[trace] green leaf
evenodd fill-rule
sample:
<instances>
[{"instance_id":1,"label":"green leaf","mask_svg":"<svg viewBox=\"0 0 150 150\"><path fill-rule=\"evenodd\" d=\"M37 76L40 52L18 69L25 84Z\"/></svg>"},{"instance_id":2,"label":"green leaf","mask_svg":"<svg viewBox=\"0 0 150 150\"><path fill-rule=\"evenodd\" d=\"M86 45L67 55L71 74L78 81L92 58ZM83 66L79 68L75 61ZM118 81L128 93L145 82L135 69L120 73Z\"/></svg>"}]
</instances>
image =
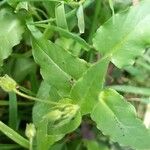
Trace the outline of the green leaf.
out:
<instances>
[{"instance_id":1,"label":"green leaf","mask_svg":"<svg viewBox=\"0 0 150 150\"><path fill-rule=\"evenodd\" d=\"M22 33L24 32L23 25L21 25L21 23L15 15L10 12L10 11L6 9L2 9L0 12L0 66L2 66L3 62L3 60L7 58L11 53L12 51L12 49L15 45L19 44L19 43L22 38Z\"/></svg>"},{"instance_id":2,"label":"green leaf","mask_svg":"<svg viewBox=\"0 0 150 150\"><path fill-rule=\"evenodd\" d=\"M54 135L59 134L57 135L62 134L66 134L71 132L78 128L81 123L81 114L79 110L74 117L70 120L71 119L66 120L65 119L63 123L63 119L61 125L57 126L57 124L55 124L51 126L49 122L48 130L48 134Z\"/></svg>"},{"instance_id":3,"label":"green leaf","mask_svg":"<svg viewBox=\"0 0 150 150\"><path fill-rule=\"evenodd\" d=\"M36 140L37 138L37 150L42 150L40 149L49 150L50 147L57 141L63 138L64 135L55 135L57 134L53 135L48 135L47 132L47 122L45 121L41 121L43 122L40 122L38 126Z\"/></svg>"},{"instance_id":4,"label":"green leaf","mask_svg":"<svg viewBox=\"0 0 150 150\"><path fill-rule=\"evenodd\" d=\"M19 145L15 144L0 144L0 149L5 150L10 150L11 148L11 150L15 149L19 149L21 147Z\"/></svg>"},{"instance_id":5,"label":"green leaf","mask_svg":"<svg viewBox=\"0 0 150 150\"><path fill-rule=\"evenodd\" d=\"M31 33L32 33L33 37L35 37L37 40L37 38L40 39L43 35L40 30L36 27L35 27L33 23L33 20L34 19L30 18L26 20L26 24Z\"/></svg>"},{"instance_id":6,"label":"green leaf","mask_svg":"<svg viewBox=\"0 0 150 150\"><path fill-rule=\"evenodd\" d=\"M108 135L113 141L117 142L121 145L124 146L128 146L134 149L141 150L149 150L150 148L150 141L149 143L150 136L150 132L144 125L141 120L137 118L135 108L123 98L120 94L115 91L111 89L106 89L100 93L99 100L94 109L91 115L92 119L96 122L98 128L102 131L104 135Z\"/></svg>"},{"instance_id":7,"label":"green leaf","mask_svg":"<svg viewBox=\"0 0 150 150\"><path fill-rule=\"evenodd\" d=\"M43 120L42 117L50 111L51 111L51 106L47 104L38 102L34 105L33 110L33 122L35 125L37 129L37 133L36 138L38 142L37 143L37 149L39 150L43 149L46 150L50 149L48 148L57 141L61 139L64 135L48 135L47 131L48 123L47 125L47 120ZM58 96L56 91L48 84L46 82L42 82L38 92L37 98L38 97L44 100L54 100L59 99L59 96ZM56 96L53 96L54 95ZM53 99L50 99L51 98Z\"/></svg>"},{"instance_id":8,"label":"green leaf","mask_svg":"<svg viewBox=\"0 0 150 150\"><path fill-rule=\"evenodd\" d=\"M28 2L24 1L25 2L19 2L16 7L15 12L17 12L17 14L20 10L24 10L28 11L29 10L29 6Z\"/></svg>"},{"instance_id":9,"label":"green leaf","mask_svg":"<svg viewBox=\"0 0 150 150\"><path fill-rule=\"evenodd\" d=\"M72 98L76 103L80 105L81 109L81 112L84 114L90 113L93 108L93 107L98 100L98 95L100 91L103 87L104 82L109 60L109 58L106 58L101 60L88 69L86 73L75 83L71 90L71 94L70 94Z\"/></svg>"},{"instance_id":10,"label":"green leaf","mask_svg":"<svg viewBox=\"0 0 150 150\"><path fill-rule=\"evenodd\" d=\"M78 35L74 33L68 31L59 27L53 25L47 24L49 25L43 24L34 24L38 27L41 27L46 29L50 31L54 31L59 32L59 33L62 37L69 38L73 39L74 40L80 44L84 50L88 51L93 48L92 47L92 46L88 44L85 40Z\"/></svg>"},{"instance_id":11,"label":"green leaf","mask_svg":"<svg viewBox=\"0 0 150 150\"><path fill-rule=\"evenodd\" d=\"M19 0L7 0L7 3L13 7L16 7L19 2Z\"/></svg>"},{"instance_id":12,"label":"green leaf","mask_svg":"<svg viewBox=\"0 0 150 150\"><path fill-rule=\"evenodd\" d=\"M144 0L136 6L132 7L127 11L120 14L115 15L102 26L98 29L94 38L93 39L93 44L96 49L103 55L105 56L107 55L112 56L111 60L117 67L121 68L127 65L133 64L134 63L134 59L139 56L143 53L145 48L150 44L150 15L150 8L149 10L150 5L150 1L148 0Z\"/></svg>"},{"instance_id":13,"label":"green leaf","mask_svg":"<svg viewBox=\"0 0 150 150\"><path fill-rule=\"evenodd\" d=\"M127 85L113 85L109 87L111 88L121 92L129 93L138 94L136 95L150 96L150 88L138 87Z\"/></svg>"},{"instance_id":14,"label":"green leaf","mask_svg":"<svg viewBox=\"0 0 150 150\"><path fill-rule=\"evenodd\" d=\"M10 92L9 95L9 125L12 129L17 130L18 124L18 112L17 99L16 94L14 92Z\"/></svg>"},{"instance_id":15,"label":"green leaf","mask_svg":"<svg viewBox=\"0 0 150 150\"><path fill-rule=\"evenodd\" d=\"M72 132L74 130L80 125L81 121L81 115L79 109L77 112L73 113L74 110L70 107L66 108L68 107L65 106L70 105L71 100L61 100L59 106L51 107L53 106L43 103L36 103L33 109L33 121L37 129L37 142L38 140L37 146L39 150L41 149L48 150L51 145L55 142L59 140L65 136L65 134ZM42 82L37 96L44 100L52 100L51 98L53 97L53 93L54 91L55 98L53 98L53 100L60 99L57 95L56 91L48 84L46 82ZM56 116L59 116L59 112L60 113L64 114L60 117L62 118ZM65 110L66 109L67 110L66 115L63 113ZM72 105L71 103L71 106L75 106L77 105ZM72 116L70 119L69 117L72 115ZM66 117L64 120L63 117ZM68 119L66 119L67 117L68 115ZM55 111L58 110L60 111Z\"/></svg>"},{"instance_id":16,"label":"green leaf","mask_svg":"<svg viewBox=\"0 0 150 150\"><path fill-rule=\"evenodd\" d=\"M57 5L55 9L55 13L57 26L58 26L64 29L68 29L66 18L65 13L64 4L62 1L62 3Z\"/></svg>"},{"instance_id":17,"label":"green leaf","mask_svg":"<svg viewBox=\"0 0 150 150\"><path fill-rule=\"evenodd\" d=\"M24 80L26 76L30 74L32 72L36 70L36 64L33 60L29 58L25 58L21 57L22 58L17 58L15 61L15 65L12 66L11 64L12 69L13 67L13 73L12 71L13 77L14 78L16 82L20 82Z\"/></svg>"},{"instance_id":18,"label":"green leaf","mask_svg":"<svg viewBox=\"0 0 150 150\"><path fill-rule=\"evenodd\" d=\"M47 134L52 136L53 135L64 135L71 132L77 128L80 125L81 121L81 114L79 108L79 106L72 103L73 101L70 99L62 99L59 101L59 105L54 107L49 106L49 108L47 107L43 108L44 110L41 117L38 119L42 120L40 122L44 122L45 125L47 125L46 130ZM39 120L37 121L39 122Z\"/></svg>"},{"instance_id":19,"label":"green leaf","mask_svg":"<svg viewBox=\"0 0 150 150\"><path fill-rule=\"evenodd\" d=\"M56 101L60 99L61 97L60 98L56 90L46 82L43 81L40 86L39 89L37 96L38 97L41 99L43 99L43 101L45 100ZM39 126L38 125L41 121L43 116L52 110L51 109L52 106L45 103L42 103L38 102L34 105L33 110L33 121L35 125L35 126Z\"/></svg>"},{"instance_id":20,"label":"green leaf","mask_svg":"<svg viewBox=\"0 0 150 150\"><path fill-rule=\"evenodd\" d=\"M23 147L28 149L29 147L29 141L16 132L12 129L10 128L2 122L0 120L0 131L2 132L11 139Z\"/></svg>"},{"instance_id":21,"label":"green leaf","mask_svg":"<svg viewBox=\"0 0 150 150\"><path fill-rule=\"evenodd\" d=\"M113 1L111 0L109 0L109 5L112 12L112 16L113 18L115 13L114 10ZM114 21L114 20L113 19L113 21Z\"/></svg>"},{"instance_id":22,"label":"green leaf","mask_svg":"<svg viewBox=\"0 0 150 150\"><path fill-rule=\"evenodd\" d=\"M79 31L80 33L84 33L85 27L84 16L83 7L81 3L77 11L78 25Z\"/></svg>"},{"instance_id":23,"label":"green leaf","mask_svg":"<svg viewBox=\"0 0 150 150\"><path fill-rule=\"evenodd\" d=\"M84 61L72 55L67 51L60 47L50 41L43 39L38 40L34 39L32 39L33 49L33 55L36 62L40 65L41 69L41 74L45 81L56 88L61 95L65 95L69 94L72 84L73 86L74 81L80 78L87 69L88 68L88 64Z\"/></svg>"},{"instance_id":24,"label":"green leaf","mask_svg":"<svg viewBox=\"0 0 150 150\"><path fill-rule=\"evenodd\" d=\"M65 38L61 37L62 38L58 38L55 42L55 43L66 50L70 51L74 56L80 56L81 49L81 45L74 40L69 38Z\"/></svg>"}]
</instances>

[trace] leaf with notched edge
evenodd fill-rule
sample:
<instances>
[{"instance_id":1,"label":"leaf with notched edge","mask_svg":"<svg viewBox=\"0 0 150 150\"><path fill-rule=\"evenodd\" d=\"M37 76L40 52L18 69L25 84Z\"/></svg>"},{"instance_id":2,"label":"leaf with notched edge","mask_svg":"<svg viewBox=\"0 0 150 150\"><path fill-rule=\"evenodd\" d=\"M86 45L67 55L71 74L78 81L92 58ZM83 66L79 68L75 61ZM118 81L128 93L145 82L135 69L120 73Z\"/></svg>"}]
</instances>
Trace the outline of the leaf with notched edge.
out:
<instances>
[{"instance_id":1,"label":"leaf with notched edge","mask_svg":"<svg viewBox=\"0 0 150 150\"><path fill-rule=\"evenodd\" d=\"M99 100L97 104L95 106L91 114L91 118L96 122L97 126L97 128L101 130L102 131L104 135L106 135L110 136L110 139L114 141L119 143L119 144L124 146L128 146L137 150L149 150L150 148L150 144L149 140L150 138L150 131L146 128L141 120L137 118L135 108L128 102L118 93L114 90L110 89L106 89L100 93Z\"/></svg>"}]
</instances>

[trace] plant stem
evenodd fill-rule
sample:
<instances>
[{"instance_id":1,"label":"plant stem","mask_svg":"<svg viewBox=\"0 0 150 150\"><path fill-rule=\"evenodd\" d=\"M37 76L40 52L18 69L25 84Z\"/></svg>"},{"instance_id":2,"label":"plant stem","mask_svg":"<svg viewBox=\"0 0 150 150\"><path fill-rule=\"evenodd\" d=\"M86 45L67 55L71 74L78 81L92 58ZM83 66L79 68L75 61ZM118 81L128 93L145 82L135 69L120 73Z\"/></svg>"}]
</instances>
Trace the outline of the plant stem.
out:
<instances>
[{"instance_id":1,"label":"plant stem","mask_svg":"<svg viewBox=\"0 0 150 150\"><path fill-rule=\"evenodd\" d=\"M22 93L16 89L17 90L14 90L15 93L25 98L36 101L49 104L52 105L58 105L59 103L46 100L44 100L34 97L27 95L23 93Z\"/></svg>"},{"instance_id":2,"label":"plant stem","mask_svg":"<svg viewBox=\"0 0 150 150\"><path fill-rule=\"evenodd\" d=\"M97 19L101 8L101 0L96 0L95 3L95 8L96 6L95 10L94 15L92 22L92 26L90 30L89 39L88 37L88 42L91 43L93 35L96 29L98 21Z\"/></svg>"},{"instance_id":3,"label":"plant stem","mask_svg":"<svg viewBox=\"0 0 150 150\"><path fill-rule=\"evenodd\" d=\"M33 150L33 138L30 138L29 141L30 145L29 143L29 150Z\"/></svg>"},{"instance_id":4,"label":"plant stem","mask_svg":"<svg viewBox=\"0 0 150 150\"><path fill-rule=\"evenodd\" d=\"M18 118L17 113L18 115L17 110L18 112L17 106L18 108L17 103L17 98L15 93L14 92L10 92L9 95L9 125L12 129L16 130L17 128L17 122Z\"/></svg>"},{"instance_id":5,"label":"plant stem","mask_svg":"<svg viewBox=\"0 0 150 150\"><path fill-rule=\"evenodd\" d=\"M140 59L136 61L136 63L144 68L148 71L150 71L150 65L142 60L140 60Z\"/></svg>"},{"instance_id":6,"label":"plant stem","mask_svg":"<svg viewBox=\"0 0 150 150\"><path fill-rule=\"evenodd\" d=\"M52 31L50 30L58 32L64 36L65 37L74 39L76 41L82 45L84 49L85 48L87 50L92 49L90 48L94 48L92 46L87 43L84 39L80 38L81 37L76 34L69 32L68 31L56 26L51 25L39 24L34 24L38 27L40 27L50 29L48 30Z\"/></svg>"},{"instance_id":7,"label":"plant stem","mask_svg":"<svg viewBox=\"0 0 150 150\"><path fill-rule=\"evenodd\" d=\"M37 95L35 93L24 87L19 85L19 89L20 91L26 93L24 94L30 95L35 97Z\"/></svg>"},{"instance_id":8,"label":"plant stem","mask_svg":"<svg viewBox=\"0 0 150 150\"><path fill-rule=\"evenodd\" d=\"M149 63L150 63L150 56L146 55L142 55L143 58Z\"/></svg>"},{"instance_id":9,"label":"plant stem","mask_svg":"<svg viewBox=\"0 0 150 150\"><path fill-rule=\"evenodd\" d=\"M66 14L65 15L66 19L68 19L72 17L72 16L76 14L76 12L77 8L75 8ZM47 23L56 21L56 18L50 18L50 19L39 21L33 22L37 24L43 23ZM94 0L89 0L91 1L85 1L84 5L83 3L83 8L86 8L90 5L92 5L90 4L94 2Z\"/></svg>"},{"instance_id":10,"label":"plant stem","mask_svg":"<svg viewBox=\"0 0 150 150\"><path fill-rule=\"evenodd\" d=\"M35 103L31 102L18 102L17 105L20 106L26 106L33 105ZM9 100L0 100L0 106L8 106L9 104Z\"/></svg>"}]
</instances>

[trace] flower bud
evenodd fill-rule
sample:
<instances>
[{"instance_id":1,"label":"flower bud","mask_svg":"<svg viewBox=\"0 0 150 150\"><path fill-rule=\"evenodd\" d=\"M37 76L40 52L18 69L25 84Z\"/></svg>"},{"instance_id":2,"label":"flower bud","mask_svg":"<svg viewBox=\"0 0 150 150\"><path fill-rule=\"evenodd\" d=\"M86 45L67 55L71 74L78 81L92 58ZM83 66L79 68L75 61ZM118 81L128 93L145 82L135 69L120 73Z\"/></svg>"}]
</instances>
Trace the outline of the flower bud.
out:
<instances>
[{"instance_id":1,"label":"flower bud","mask_svg":"<svg viewBox=\"0 0 150 150\"><path fill-rule=\"evenodd\" d=\"M0 85L3 90L7 92L11 92L15 90L17 86L17 83L11 78L7 75L6 75L2 77L0 77Z\"/></svg>"},{"instance_id":2,"label":"flower bud","mask_svg":"<svg viewBox=\"0 0 150 150\"><path fill-rule=\"evenodd\" d=\"M25 135L30 139L31 139L35 136L36 132L35 125L31 123L26 125Z\"/></svg>"},{"instance_id":3,"label":"flower bud","mask_svg":"<svg viewBox=\"0 0 150 150\"><path fill-rule=\"evenodd\" d=\"M60 119L62 115L62 112L57 109L55 110L54 110L50 112L43 117L43 119L47 119L51 121L55 121Z\"/></svg>"}]
</instances>

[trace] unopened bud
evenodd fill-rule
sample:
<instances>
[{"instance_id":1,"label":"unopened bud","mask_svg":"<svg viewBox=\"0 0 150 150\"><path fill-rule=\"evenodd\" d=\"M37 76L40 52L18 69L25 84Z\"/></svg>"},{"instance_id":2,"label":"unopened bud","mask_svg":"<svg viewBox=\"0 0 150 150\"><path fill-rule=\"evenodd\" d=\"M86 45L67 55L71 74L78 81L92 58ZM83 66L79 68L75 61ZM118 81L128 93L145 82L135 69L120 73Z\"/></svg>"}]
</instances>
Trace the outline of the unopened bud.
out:
<instances>
[{"instance_id":1,"label":"unopened bud","mask_svg":"<svg viewBox=\"0 0 150 150\"><path fill-rule=\"evenodd\" d=\"M62 112L57 109L55 110L54 110L50 112L43 117L43 119L47 119L51 121L55 121L60 119L62 115Z\"/></svg>"},{"instance_id":2,"label":"unopened bud","mask_svg":"<svg viewBox=\"0 0 150 150\"><path fill-rule=\"evenodd\" d=\"M15 90L17 86L17 83L14 81L16 80L14 80L7 75L6 75L2 77L0 77L0 85L3 90L7 92L11 92Z\"/></svg>"},{"instance_id":3,"label":"unopened bud","mask_svg":"<svg viewBox=\"0 0 150 150\"><path fill-rule=\"evenodd\" d=\"M27 124L26 127L25 133L28 138L31 139L35 136L36 132L35 125L31 123L29 124Z\"/></svg>"},{"instance_id":4,"label":"unopened bud","mask_svg":"<svg viewBox=\"0 0 150 150\"><path fill-rule=\"evenodd\" d=\"M79 106L77 105L72 105L67 107L66 107L64 111L64 113L67 113L71 115L75 115L78 110L79 110Z\"/></svg>"},{"instance_id":5,"label":"unopened bud","mask_svg":"<svg viewBox=\"0 0 150 150\"><path fill-rule=\"evenodd\" d=\"M75 116L79 109L79 106L77 105L72 105L70 106L65 108L64 113L63 111L64 115L64 119L65 118L69 117L67 118L73 118Z\"/></svg>"}]
</instances>

